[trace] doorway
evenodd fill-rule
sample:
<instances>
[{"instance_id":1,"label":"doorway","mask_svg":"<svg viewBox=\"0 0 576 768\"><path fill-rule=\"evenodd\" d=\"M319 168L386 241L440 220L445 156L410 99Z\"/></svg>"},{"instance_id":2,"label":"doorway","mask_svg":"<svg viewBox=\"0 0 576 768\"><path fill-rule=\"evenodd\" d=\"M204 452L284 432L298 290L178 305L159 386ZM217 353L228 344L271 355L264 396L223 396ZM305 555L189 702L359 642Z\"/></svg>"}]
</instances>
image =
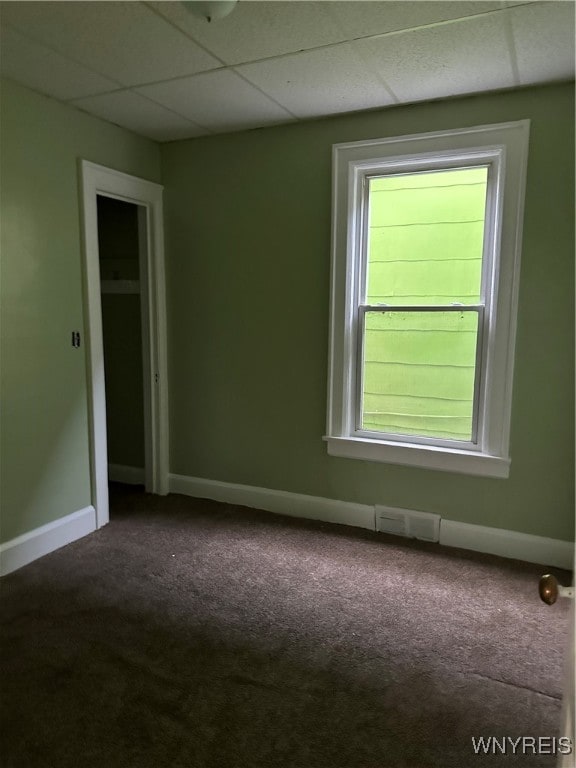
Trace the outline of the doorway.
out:
<instances>
[{"instance_id":1,"label":"doorway","mask_svg":"<svg viewBox=\"0 0 576 768\"><path fill-rule=\"evenodd\" d=\"M144 392L144 363L148 340L147 318L143 311L146 304L141 298L146 291L145 269L146 247L145 207L107 196L97 194L97 214L105 381L108 475L109 481L145 485L149 470L150 453L149 446L150 439L148 419L149 409L149 392Z\"/></svg>"},{"instance_id":2,"label":"doorway","mask_svg":"<svg viewBox=\"0 0 576 768\"><path fill-rule=\"evenodd\" d=\"M96 511L96 528L109 522L108 480L110 463L111 479L144 483L147 492L162 494L168 493L168 447L166 325L163 232L162 189L160 185L81 160L80 169L83 197L84 262L88 396L89 407L92 502Z\"/></svg>"}]
</instances>

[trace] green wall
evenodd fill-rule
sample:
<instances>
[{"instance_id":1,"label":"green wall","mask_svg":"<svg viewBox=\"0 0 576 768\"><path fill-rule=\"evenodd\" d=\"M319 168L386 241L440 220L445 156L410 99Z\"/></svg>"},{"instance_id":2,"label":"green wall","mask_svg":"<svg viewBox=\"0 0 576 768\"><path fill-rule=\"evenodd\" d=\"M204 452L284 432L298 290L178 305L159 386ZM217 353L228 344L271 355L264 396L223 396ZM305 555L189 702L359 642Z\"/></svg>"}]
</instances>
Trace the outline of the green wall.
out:
<instances>
[{"instance_id":1,"label":"green wall","mask_svg":"<svg viewBox=\"0 0 576 768\"><path fill-rule=\"evenodd\" d=\"M170 356L171 472L370 504L377 503L436 512L449 519L569 540L573 537L574 503L574 186L573 83L408 106L235 134L173 143L162 146L163 179L166 187L166 217ZM322 437L325 431L331 217L331 145L335 143L523 119L532 119L521 279L511 441L512 470L508 480L481 478L328 456Z\"/></svg>"},{"instance_id":2,"label":"green wall","mask_svg":"<svg viewBox=\"0 0 576 768\"><path fill-rule=\"evenodd\" d=\"M411 106L164 145L158 145L12 83L2 81L1 148L2 267L1 282L1 464L2 542L90 504L85 348L72 349L70 331L84 330L81 243L77 161L80 157L143 177L165 183L170 366L171 472L371 504L378 503L437 512L450 519L566 539L573 538L574 438L574 190L573 83ZM330 457L321 438L325 430L331 211L331 147L333 143L528 118L532 120L514 393L510 479L496 480Z\"/></svg>"},{"instance_id":3,"label":"green wall","mask_svg":"<svg viewBox=\"0 0 576 768\"><path fill-rule=\"evenodd\" d=\"M2 222L1 329L2 333L1 404L1 489L2 519L0 541L5 541L89 505L90 500L85 342L82 291L82 268L78 168L79 157L155 181L160 180L160 156L157 144L35 93L4 79L1 84L1 208ZM83 344L79 350L71 347L71 330L81 330Z\"/></svg>"}]
</instances>

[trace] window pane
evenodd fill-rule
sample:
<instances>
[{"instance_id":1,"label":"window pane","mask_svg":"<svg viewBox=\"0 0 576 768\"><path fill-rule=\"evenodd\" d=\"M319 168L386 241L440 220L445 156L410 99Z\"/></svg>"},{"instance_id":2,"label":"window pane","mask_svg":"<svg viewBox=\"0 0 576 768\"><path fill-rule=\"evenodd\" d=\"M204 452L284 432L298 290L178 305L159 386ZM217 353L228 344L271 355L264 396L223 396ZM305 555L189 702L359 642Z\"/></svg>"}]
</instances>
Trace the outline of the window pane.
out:
<instances>
[{"instance_id":1,"label":"window pane","mask_svg":"<svg viewBox=\"0 0 576 768\"><path fill-rule=\"evenodd\" d=\"M468 304L478 303L480 298L487 177L487 166L463 169L369 178L369 220L367 268L367 304L409 305Z\"/></svg>"},{"instance_id":2,"label":"window pane","mask_svg":"<svg viewBox=\"0 0 576 768\"><path fill-rule=\"evenodd\" d=\"M365 319L361 428L366 430L406 435L415 435L471 442L473 431L473 407L478 324L478 313L474 311L423 311L366 312Z\"/></svg>"}]
</instances>

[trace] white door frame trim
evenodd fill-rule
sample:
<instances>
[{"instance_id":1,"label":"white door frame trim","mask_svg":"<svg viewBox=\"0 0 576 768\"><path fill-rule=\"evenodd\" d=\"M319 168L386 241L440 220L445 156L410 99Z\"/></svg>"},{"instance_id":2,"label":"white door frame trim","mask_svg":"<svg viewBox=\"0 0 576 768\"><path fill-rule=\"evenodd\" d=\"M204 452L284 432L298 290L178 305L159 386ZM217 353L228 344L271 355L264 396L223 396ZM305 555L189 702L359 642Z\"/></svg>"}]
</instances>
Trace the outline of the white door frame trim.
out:
<instances>
[{"instance_id":1,"label":"white door frame trim","mask_svg":"<svg viewBox=\"0 0 576 768\"><path fill-rule=\"evenodd\" d=\"M149 407L145 409L145 426L149 436L147 443L146 490L158 494L168 494L168 399L165 280L162 186L152 182L80 159L79 166L83 221L85 324L90 451L91 459L91 500L96 512L96 528L109 522L106 411L97 216L97 195L104 195L142 206L147 212L145 219L147 252L140 262L146 269L146 275L141 273L141 284L149 287L141 295L147 311L142 310L149 329L148 337L149 371L144 360L145 398L149 389Z\"/></svg>"}]
</instances>

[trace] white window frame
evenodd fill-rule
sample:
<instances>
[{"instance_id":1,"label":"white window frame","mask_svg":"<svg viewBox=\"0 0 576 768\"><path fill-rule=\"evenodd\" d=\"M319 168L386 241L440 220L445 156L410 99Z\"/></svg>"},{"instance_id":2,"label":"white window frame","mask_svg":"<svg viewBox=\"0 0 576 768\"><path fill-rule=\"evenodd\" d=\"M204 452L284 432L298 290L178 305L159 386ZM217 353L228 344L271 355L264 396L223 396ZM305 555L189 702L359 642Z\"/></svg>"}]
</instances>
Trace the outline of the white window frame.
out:
<instances>
[{"instance_id":1,"label":"white window frame","mask_svg":"<svg viewBox=\"0 0 576 768\"><path fill-rule=\"evenodd\" d=\"M333 150L333 219L327 434L324 438L330 455L477 475L504 478L509 476L510 462L509 449L513 372L525 183L528 153L529 119L516 122L334 145ZM472 442L465 442L363 431L358 428L359 374L362 358L359 324L362 313L361 298L366 263L367 179L375 175L468 167L489 166L484 242L482 292L479 314L482 325L479 335L477 390L477 428Z\"/></svg>"}]
</instances>

